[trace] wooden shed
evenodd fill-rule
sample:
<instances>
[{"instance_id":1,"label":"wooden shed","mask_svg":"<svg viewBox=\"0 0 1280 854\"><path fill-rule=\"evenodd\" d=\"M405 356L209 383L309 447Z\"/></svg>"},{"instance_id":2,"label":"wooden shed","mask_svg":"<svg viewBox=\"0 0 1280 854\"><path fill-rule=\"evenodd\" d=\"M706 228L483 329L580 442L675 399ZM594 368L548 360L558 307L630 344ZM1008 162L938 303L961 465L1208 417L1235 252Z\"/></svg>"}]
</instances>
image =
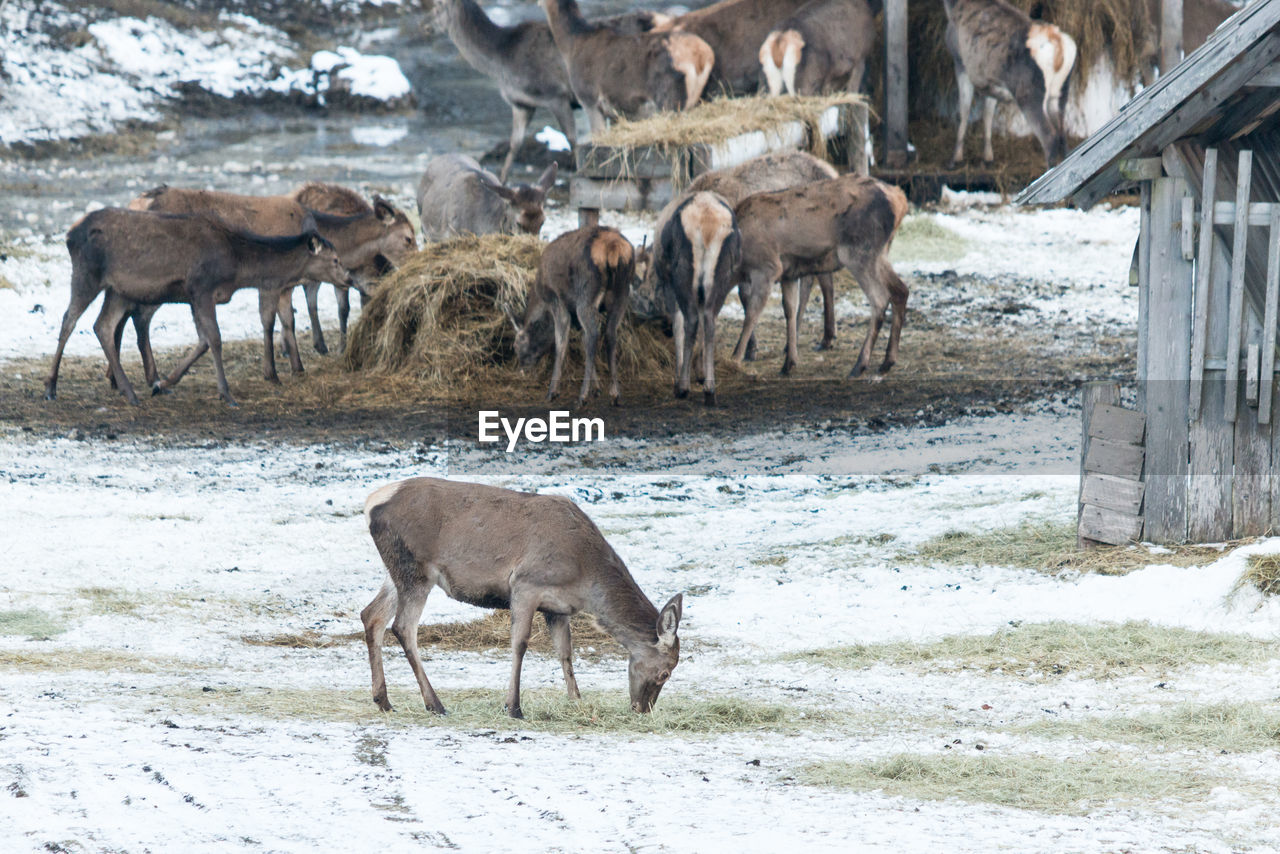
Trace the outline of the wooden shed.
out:
<instances>
[{"instance_id":1,"label":"wooden shed","mask_svg":"<svg viewBox=\"0 0 1280 854\"><path fill-rule=\"evenodd\" d=\"M1280 0L1256 0L1226 21L1206 43L1126 105L1116 117L1017 197L1020 204L1047 204L1068 200L1085 209L1112 191L1137 186L1141 193L1141 228L1135 260L1139 291L1137 366L1139 408L1147 421L1139 490L1126 496L1134 520L1126 535L1161 543L1208 541L1280 531L1280 399L1275 389L1277 310L1280 279ZM1126 529L1123 520L1099 527L1112 535ZM1119 512L1124 502L1103 500L1105 513Z\"/></svg>"}]
</instances>

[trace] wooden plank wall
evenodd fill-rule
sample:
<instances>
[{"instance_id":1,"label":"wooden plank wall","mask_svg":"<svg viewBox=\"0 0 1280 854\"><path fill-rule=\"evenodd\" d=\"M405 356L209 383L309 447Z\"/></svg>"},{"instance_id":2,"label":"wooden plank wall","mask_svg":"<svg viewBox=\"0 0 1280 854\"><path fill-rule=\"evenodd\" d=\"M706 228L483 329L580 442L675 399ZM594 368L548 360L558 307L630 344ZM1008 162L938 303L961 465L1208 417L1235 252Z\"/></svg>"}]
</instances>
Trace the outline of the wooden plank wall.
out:
<instances>
[{"instance_id":1,"label":"wooden plank wall","mask_svg":"<svg viewBox=\"0 0 1280 854\"><path fill-rule=\"evenodd\" d=\"M1120 545L1139 540L1142 530L1144 431L1145 419L1142 413L1119 407L1119 385L1112 382L1088 383L1082 391L1083 422L1081 480L1078 522L1078 546L1088 548L1097 543Z\"/></svg>"}]
</instances>

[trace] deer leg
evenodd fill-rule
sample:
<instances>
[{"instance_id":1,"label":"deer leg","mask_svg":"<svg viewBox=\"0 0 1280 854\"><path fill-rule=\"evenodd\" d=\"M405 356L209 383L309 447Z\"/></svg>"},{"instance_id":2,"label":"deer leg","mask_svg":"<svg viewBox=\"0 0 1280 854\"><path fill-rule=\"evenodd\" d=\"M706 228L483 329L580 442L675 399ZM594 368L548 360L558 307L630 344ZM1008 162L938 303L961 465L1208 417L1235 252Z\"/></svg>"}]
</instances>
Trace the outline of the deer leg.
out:
<instances>
[{"instance_id":1,"label":"deer leg","mask_svg":"<svg viewBox=\"0 0 1280 854\"><path fill-rule=\"evenodd\" d=\"M734 359L742 361L754 361L757 356L757 342L753 331L747 341L745 349L741 358L737 354L737 348L735 348ZM740 302L744 310L744 317L748 313L750 301L749 295L745 292L740 284L738 288L738 293Z\"/></svg>"},{"instance_id":2,"label":"deer leg","mask_svg":"<svg viewBox=\"0 0 1280 854\"><path fill-rule=\"evenodd\" d=\"M195 362L210 348L201 335L196 345L192 347L179 365L169 376L153 385L153 395L169 392L172 387L176 385Z\"/></svg>"},{"instance_id":3,"label":"deer leg","mask_svg":"<svg viewBox=\"0 0 1280 854\"><path fill-rule=\"evenodd\" d=\"M546 399L549 403L558 395L564 359L567 350L569 330L569 318L567 310L562 305L556 305L552 312L555 344L555 350L552 373L549 390Z\"/></svg>"},{"instance_id":4,"label":"deer leg","mask_svg":"<svg viewBox=\"0 0 1280 854\"><path fill-rule=\"evenodd\" d=\"M328 355L328 350L318 312L318 295L321 282L309 281L303 284L303 288L310 320L313 343L313 350L322 355ZM339 287L335 285L335 291L343 291Z\"/></svg>"},{"instance_id":5,"label":"deer leg","mask_svg":"<svg viewBox=\"0 0 1280 854\"><path fill-rule=\"evenodd\" d=\"M773 283L781 277L782 270L779 262L766 271L753 271L748 282L739 284L739 294L744 306L745 315L741 334L733 355L735 361L742 362L747 355L754 331L767 300ZM742 284L747 284L747 293L743 293Z\"/></svg>"},{"instance_id":6,"label":"deer leg","mask_svg":"<svg viewBox=\"0 0 1280 854\"><path fill-rule=\"evenodd\" d=\"M798 335L797 322L798 294L799 284L797 279L789 279L782 282L782 297L786 327L786 347L784 361L781 371L781 375L789 375L794 369L798 363L798 354L797 339Z\"/></svg>"},{"instance_id":7,"label":"deer leg","mask_svg":"<svg viewBox=\"0 0 1280 854\"><path fill-rule=\"evenodd\" d=\"M392 707L388 699L382 657L382 645L385 629L396 609L397 603L396 587L389 577L373 600L361 611L361 617L364 627L372 680L372 691L374 701L382 711L391 711Z\"/></svg>"},{"instance_id":8,"label":"deer leg","mask_svg":"<svg viewBox=\"0 0 1280 854\"><path fill-rule=\"evenodd\" d=\"M577 144L577 128L572 103L566 99L557 102L550 107L551 111L570 144L571 148L576 152Z\"/></svg>"},{"instance_id":9,"label":"deer leg","mask_svg":"<svg viewBox=\"0 0 1280 854\"><path fill-rule=\"evenodd\" d=\"M345 352L347 337L348 321L350 313L350 292L349 288L334 285L334 289L337 305L340 337L339 344L339 352ZM362 307L364 298L362 293L361 300ZM318 339L323 343L323 336ZM319 352L327 352L327 350Z\"/></svg>"},{"instance_id":10,"label":"deer leg","mask_svg":"<svg viewBox=\"0 0 1280 854\"><path fill-rule=\"evenodd\" d=\"M684 398L690 393L692 369L696 348L698 329L698 319L697 314L691 311L689 316L684 316L683 310L680 315L682 319L683 345L684 357L680 367L680 383L676 396Z\"/></svg>"},{"instance_id":11,"label":"deer leg","mask_svg":"<svg viewBox=\"0 0 1280 854\"><path fill-rule=\"evenodd\" d=\"M239 406L229 391L222 358L222 343L216 317L216 307L212 295L203 295L192 300L193 316L201 338L208 346L214 363L219 396L231 407Z\"/></svg>"},{"instance_id":12,"label":"deer leg","mask_svg":"<svg viewBox=\"0 0 1280 854\"><path fill-rule=\"evenodd\" d=\"M704 395L704 405L709 406L716 406L715 355L715 342L716 310L710 305L704 305L701 323L703 331Z\"/></svg>"},{"instance_id":13,"label":"deer leg","mask_svg":"<svg viewBox=\"0 0 1280 854\"><path fill-rule=\"evenodd\" d=\"M881 259L878 266L878 272L887 287L892 308L892 324L885 359L879 369L879 373L885 374L896 364L901 331L904 325L909 293L907 286L891 267L887 259Z\"/></svg>"},{"instance_id":14,"label":"deer leg","mask_svg":"<svg viewBox=\"0 0 1280 854\"><path fill-rule=\"evenodd\" d=\"M160 306L155 304L148 306L136 306L131 314L134 327L137 345L144 367L144 374L148 386L154 388L158 379L158 372L150 342L149 331L152 320Z\"/></svg>"},{"instance_id":15,"label":"deer leg","mask_svg":"<svg viewBox=\"0 0 1280 854\"><path fill-rule=\"evenodd\" d=\"M520 680L523 658L527 650L535 610L529 603L521 601L511 601L511 636L512 670L506 701L506 709L511 718L523 718L520 701Z\"/></svg>"},{"instance_id":16,"label":"deer leg","mask_svg":"<svg viewBox=\"0 0 1280 854\"><path fill-rule=\"evenodd\" d=\"M582 331L582 342L584 358L584 368L583 381L577 403L578 408L582 406L589 394L596 390L597 383L595 370L596 355L598 348L600 334L598 316L598 310L592 305L583 304L579 306L576 312Z\"/></svg>"},{"instance_id":17,"label":"deer leg","mask_svg":"<svg viewBox=\"0 0 1280 854\"><path fill-rule=\"evenodd\" d=\"M610 393L613 405L620 406L620 392L618 374L618 333L625 307L615 304L609 314L606 322L605 337L606 354L610 373Z\"/></svg>"},{"instance_id":18,"label":"deer leg","mask_svg":"<svg viewBox=\"0 0 1280 854\"><path fill-rule=\"evenodd\" d=\"M994 163L994 154L992 144L993 125L997 104L996 97L986 96L983 102L983 133L984 137L983 160L985 164L990 165Z\"/></svg>"},{"instance_id":19,"label":"deer leg","mask_svg":"<svg viewBox=\"0 0 1280 854\"><path fill-rule=\"evenodd\" d=\"M675 350L675 371L674 394L676 398L685 398L689 392L689 388L685 363L690 356L686 349L685 328L685 320L682 308L677 307L671 316L672 324L672 334Z\"/></svg>"},{"instance_id":20,"label":"deer leg","mask_svg":"<svg viewBox=\"0 0 1280 854\"><path fill-rule=\"evenodd\" d=\"M581 696L576 681L573 669L572 657L571 629L569 615L543 612L554 648L560 661L569 697L573 700L580 700Z\"/></svg>"},{"instance_id":21,"label":"deer leg","mask_svg":"<svg viewBox=\"0 0 1280 854\"><path fill-rule=\"evenodd\" d=\"M967 128L974 95L974 88L971 81L962 64L957 61L956 66L957 85L959 92L958 125L956 145L951 160L947 163L947 168L953 168L963 161L963 154L964 138Z\"/></svg>"},{"instance_id":22,"label":"deer leg","mask_svg":"<svg viewBox=\"0 0 1280 854\"><path fill-rule=\"evenodd\" d=\"M45 383L45 400L56 400L56 387L60 363L67 341L80 317L97 296L102 287L91 288L86 276L75 272L73 267L72 294L68 307L64 313L58 341L50 371Z\"/></svg>"},{"instance_id":23,"label":"deer leg","mask_svg":"<svg viewBox=\"0 0 1280 854\"><path fill-rule=\"evenodd\" d=\"M405 653L418 684L427 710L439 714L446 714L446 710L430 684L422 665L417 645L417 628L430 586L418 585L397 595L395 616L392 625L392 631Z\"/></svg>"},{"instance_id":24,"label":"deer leg","mask_svg":"<svg viewBox=\"0 0 1280 854\"><path fill-rule=\"evenodd\" d=\"M114 333L114 348L117 353L121 353L123 333L124 328L131 315L125 312L120 318L116 326ZM111 364L108 362L106 370L106 375L110 386L113 390L118 389L116 378ZM100 311L100 317L107 311L107 301L104 297L104 303Z\"/></svg>"},{"instance_id":25,"label":"deer leg","mask_svg":"<svg viewBox=\"0 0 1280 854\"><path fill-rule=\"evenodd\" d=\"M295 375L304 371L296 338L295 317L292 301L293 288L284 288L278 292L276 299L276 313L281 322L282 332L282 340L287 344L291 370Z\"/></svg>"},{"instance_id":26,"label":"deer leg","mask_svg":"<svg viewBox=\"0 0 1280 854\"><path fill-rule=\"evenodd\" d=\"M122 298L112 290L107 289L100 313L93 326L116 381L116 386L125 397L129 403L136 406L139 402L134 390L122 369L118 349L115 345L117 329L121 327L130 310L129 302Z\"/></svg>"},{"instance_id":27,"label":"deer leg","mask_svg":"<svg viewBox=\"0 0 1280 854\"><path fill-rule=\"evenodd\" d=\"M535 111L534 107L522 105L512 104L512 128L509 143L509 149L499 174L499 181L505 185L508 174L523 143L529 123Z\"/></svg>"},{"instance_id":28,"label":"deer leg","mask_svg":"<svg viewBox=\"0 0 1280 854\"><path fill-rule=\"evenodd\" d=\"M829 349L833 346L836 334L835 300L833 274L829 273L817 275L817 279L823 298L823 337L820 343L814 348L820 351Z\"/></svg>"},{"instance_id":29,"label":"deer leg","mask_svg":"<svg viewBox=\"0 0 1280 854\"><path fill-rule=\"evenodd\" d=\"M259 310L263 333L264 347L262 362L263 377L266 381L277 384L280 382L276 369L274 354L274 329L277 310L277 294L259 289L258 294Z\"/></svg>"},{"instance_id":30,"label":"deer leg","mask_svg":"<svg viewBox=\"0 0 1280 854\"><path fill-rule=\"evenodd\" d=\"M875 342L883 322L884 311L888 304L888 287L861 262L853 257L851 251L842 246L839 251L841 261L854 275L872 308L867 336L849 376L858 377L864 372L869 362Z\"/></svg>"}]
</instances>

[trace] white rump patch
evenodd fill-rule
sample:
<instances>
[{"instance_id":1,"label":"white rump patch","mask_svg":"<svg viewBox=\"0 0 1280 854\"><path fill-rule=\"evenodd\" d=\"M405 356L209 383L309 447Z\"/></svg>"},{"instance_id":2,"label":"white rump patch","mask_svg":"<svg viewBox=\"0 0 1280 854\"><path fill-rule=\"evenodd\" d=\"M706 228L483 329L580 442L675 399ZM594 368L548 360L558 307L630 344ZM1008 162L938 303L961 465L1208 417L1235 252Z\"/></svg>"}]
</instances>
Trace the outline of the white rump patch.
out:
<instances>
[{"instance_id":1,"label":"white rump patch","mask_svg":"<svg viewBox=\"0 0 1280 854\"><path fill-rule=\"evenodd\" d=\"M1072 38L1054 25L1034 23L1030 28L1026 45L1034 60L1042 72L1045 84L1044 110L1047 114L1056 116L1059 112L1062 89L1075 63L1077 52L1077 46Z\"/></svg>"},{"instance_id":2,"label":"white rump patch","mask_svg":"<svg viewBox=\"0 0 1280 854\"><path fill-rule=\"evenodd\" d=\"M401 487L404 482L396 482L379 488L369 495L366 500L364 513L366 520L366 524L369 524L372 510L377 507L391 500Z\"/></svg>"}]
</instances>

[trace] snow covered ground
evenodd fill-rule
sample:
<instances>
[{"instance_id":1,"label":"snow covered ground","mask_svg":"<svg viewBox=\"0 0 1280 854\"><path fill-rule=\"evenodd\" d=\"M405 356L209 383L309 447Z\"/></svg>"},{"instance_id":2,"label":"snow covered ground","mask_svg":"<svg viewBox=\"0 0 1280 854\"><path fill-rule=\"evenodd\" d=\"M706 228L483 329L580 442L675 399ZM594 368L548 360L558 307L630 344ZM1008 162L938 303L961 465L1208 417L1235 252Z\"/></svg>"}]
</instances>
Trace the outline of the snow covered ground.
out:
<instances>
[{"instance_id":1,"label":"snow covered ground","mask_svg":"<svg viewBox=\"0 0 1280 854\"><path fill-rule=\"evenodd\" d=\"M222 12L210 28L178 27L158 17L100 17L101 11L56 3L13 0L0 6L0 36L4 36L3 64L9 80L0 82L0 146L109 133L127 121L155 122L162 118L162 106L179 95L177 87L190 86L221 97L276 95L297 95L323 104L331 91L389 103L405 103L411 88L395 60L385 56L367 56L350 46L298 58L285 33L246 15Z\"/></svg>"}]
</instances>

